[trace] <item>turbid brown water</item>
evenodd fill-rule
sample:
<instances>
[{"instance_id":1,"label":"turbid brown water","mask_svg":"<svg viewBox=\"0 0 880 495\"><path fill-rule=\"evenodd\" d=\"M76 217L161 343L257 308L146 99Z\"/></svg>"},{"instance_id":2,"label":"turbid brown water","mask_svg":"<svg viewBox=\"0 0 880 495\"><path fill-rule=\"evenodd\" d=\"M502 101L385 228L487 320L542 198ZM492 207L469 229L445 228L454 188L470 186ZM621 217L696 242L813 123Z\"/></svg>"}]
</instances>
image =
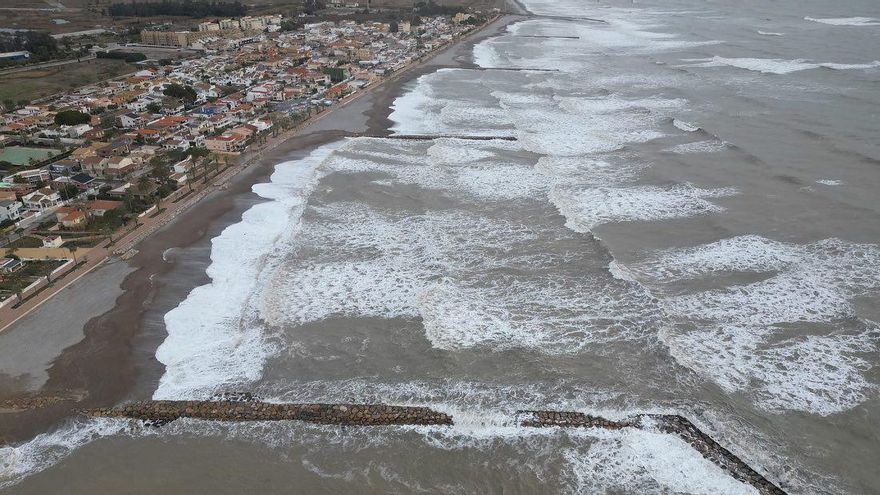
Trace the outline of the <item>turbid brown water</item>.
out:
<instances>
[{"instance_id":1,"label":"turbid brown water","mask_svg":"<svg viewBox=\"0 0 880 495\"><path fill-rule=\"evenodd\" d=\"M531 0L531 16L473 47L473 60L454 67L472 48L452 52L397 92L377 94L359 108L395 108L337 122L346 132L378 135L385 126L402 135L508 136L517 140L320 139L279 160L273 176L239 199L191 245L166 252L156 298L148 306L134 348L146 364L153 351L163 366L148 365L134 398L204 399L219 391L246 389L277 402L359 402L425 406L454 416L455 426L374 430L281 423L218 424L183 419L156 430L114 419L82 420L5 453L16 493L104 491L124 486L130 492L201 490L229 493L255 489L324 492L624 492L745 493L751 490L663 430L523 429L515 419L518 409L575 410L620 419L637 412L681 413L781 487L792 493L873 493L880 484L874 466L878 453L877 340L880 218L877 200L877 89L875 4L810 3L702 5L689 1L619 6ZM469 70L473 67L546 70Z\"/></svg>"}]
</instances>

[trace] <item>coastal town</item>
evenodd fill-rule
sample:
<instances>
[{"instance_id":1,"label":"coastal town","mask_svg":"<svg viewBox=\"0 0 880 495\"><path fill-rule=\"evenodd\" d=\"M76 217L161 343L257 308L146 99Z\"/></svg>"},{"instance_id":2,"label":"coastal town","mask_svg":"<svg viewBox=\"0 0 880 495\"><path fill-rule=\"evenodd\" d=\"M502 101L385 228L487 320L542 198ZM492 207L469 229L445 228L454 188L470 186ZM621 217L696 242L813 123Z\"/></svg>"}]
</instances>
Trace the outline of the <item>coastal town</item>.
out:
<instances>
[{"instance_id":1,"label":"coastal town","mask_svg":"<svg viewBox=\"0 0 880 495\"><path fill-rule=\"evenodd\" d=\"M93 45L88 52L97 59L123 59L136 65L135 72L71 89L35 101L3 103L7 110L0 117L0 325L4 326L109 257L131 257L137 242L249 163L248 156L309 124L312 120L378 85L499 15L497 11L459 11L430 15L415 15L388 22L344 19L309 22L276 14L202 20L190 26L159 26L141 30L135 43Z\"/></svg>"}]
</instances>

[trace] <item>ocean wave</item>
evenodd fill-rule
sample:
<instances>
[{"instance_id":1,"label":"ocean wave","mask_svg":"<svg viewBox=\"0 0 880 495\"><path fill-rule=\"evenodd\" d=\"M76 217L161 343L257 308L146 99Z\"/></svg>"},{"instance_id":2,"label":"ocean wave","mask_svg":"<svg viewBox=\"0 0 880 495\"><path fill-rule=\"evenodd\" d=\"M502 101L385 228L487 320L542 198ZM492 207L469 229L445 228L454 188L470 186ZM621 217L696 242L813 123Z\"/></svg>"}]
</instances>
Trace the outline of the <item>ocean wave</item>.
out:
<instances>
[{"instance_id":1,"label":"ocean wave","mask_svg":"<svg viewBox=\"0 0 880 495\"><path fill-rule=\"evenodd\" d=\"M566 230L550 232L508 220L455 211L400 215L372 210L356 203L339 203L314 210L317 214L299 238L305 252L316 253L288 265L283 276L269 284L263 317L272 324L303 324L333 316L398 318L422 318L427 339L435 348L452 349L489 345L496 349L522 347L544 352L571 353L598 342L651 338L647 323L658 316L648 300L629 286L600 273L597 277L574 276L563 268L574 262L550 251L525 255L519 248L566 235ZM591 250L585 249L583 254L568 253L569 257L589 256ZM535 271L535 267L544 267L544 273ZM502 267L508 275L498 276Z\"/></svg>"},{"instance_id":2,"label":"ocean wave","mask_svg":"<svg viewBox=\"0 0 880 495\"><path fill-rule=\"evenodd\" d=\"M729 66L767 74L783 75L806 70L821 68L826 68L836 70L862 70L880 67L880 61L875 61L868 63L856 63L812 62L802 59L789 60L781 59L749 58L729 58L717 56L711 58L697 59L682 59L690 64L680 67L700 67L705 68Z\"/></svg>"},{"instance_id":3,"label":"ocean wave","mask_svg":"<svg viewBox=\"0 0 880 495\"><path fill-rule=\"evenodd\" d=\"M567 449L562 453L567 462L563 468L568 474L568 493L613 493L619 491L630 493L664 493L669 492L695 494L757 494L756 490L733 479L729 475L707 459L693 456L693 449L681 439L655 431L626 430L616 434L608 434L596 432L597 440L586 452L580 449Z\"/></svg>"},{"instance_id":4,"label":"ocean wave","mask_svg":"<svg viewBox=\"0 0 880 495\"><path fill-rule=\"evenodd\" d=\"M736 194L736 190L730 188L704 189L693 187L687 183L670 187L652 186L605 187L582 187L574 186L556 187L550 194L551 201L566 219L566 226L577 232L589 232L598 225L609 223L664 220L720 212L724 209L708 200Z\"/></svg>"},{"instance_id":5,"label":"ocean wave","mask_svg":"<svg viewBox=\"0 0 880 495\"><path fill-rule=\"evenodd\" d=\"M672 124L677 128L683 131L688 132L695 132L701 129L699 126L692 124L688 122L677 119L673 119Z\"/></svg>"},{"instance_id":6,"label":"ocean wave","mask_svg":"<svg viewBox=\"0 0 880 495\"><path fill-rule=\"evenodd\" d=\"M16 445L7 445L0 447L0 489L7 488L19 482L26 477L36 474L59 462L77 449L97 439L122 434L130 430L129 421L109 418L102 418L71 422L56 430L38 435L29 441Z\"/></svg>"},{"instance_id":7,"label":"ocean wave","mask_svg":"<svg viewBox=\"0 0 880 495\"><path fill-rule=\"evenodd\" d=\"M880 20L869 17L851 17L829 18L824 18L804 17L805 20L820 23L838 26L880 26Z\"/></svg>"},{"instance_id":8,"label":"ocean wave","mask_svg":"<svg viewBox=\"0 0 880 495\"><path fill-rule=\"evenodd\" d=\"M821 415L827 415L846 410L864 401L876 387L865 379L864 372L871 367L860 354L877 354L876 333L872 323L860 320L851 303L854 298L876 293L880 286L880 249L875 245L856 244L833 239L802 245L779 242L756 236L740 236L693 248L681 249L659 254L655 259L630 267L639 279L649 284L718 276L725 273L763 273L771 275L757 282L661 298L660 304L667 314L700 329L661 332L661 337L679 363L707 376L728 391L746 390L760 406L772 410L801 410ZM836 322L850 322L842 327L856 327L853 331L815 334L816 329L791 337L783 337L788 324L809 324L822 328Z\"/></svg>"},{"instance_id":9,"label":"ocean wave","mask_svg":"<svg viewBox=\"0 0 880 495\"><path fill-rule=\"evenodd\" d=\"M270 183L254 185L253 191L270 201L256 205L244 213L241 221L226 228L221 235L212 240L211 263L207 271L212 283L195 288L179 306L165 315L167 337L157 350L156 357L166 368L153 397L159 399L175 399L210 394L217 387L231 383L251 382L260 378L265 357L274 351L252 305L252 298L267 270L275 261L277 245L291 242L292 234L296 232L306 199L315 182L318 168L338 144L321 147L305 159L277 164Z\"/></svg>"},{"instance_id":10,"label":"ocean wave","mask_svg":"<svg viewBox=\"0 0 880 495\"><path fill-rule=\"evenodd\" d=\"M865 376L878 356L877 339L880 335L877 330L853 334L806 335L780 340L774 338L768 328L731 325L717 325L682 333L664 335L663 339L676 361L715 382L728 392L740 392L749 396L763 409L778 412L794 410L825 416L843 412L859 405L877 393L877 385L868 381Z\"/></svg>"}]
</instances>

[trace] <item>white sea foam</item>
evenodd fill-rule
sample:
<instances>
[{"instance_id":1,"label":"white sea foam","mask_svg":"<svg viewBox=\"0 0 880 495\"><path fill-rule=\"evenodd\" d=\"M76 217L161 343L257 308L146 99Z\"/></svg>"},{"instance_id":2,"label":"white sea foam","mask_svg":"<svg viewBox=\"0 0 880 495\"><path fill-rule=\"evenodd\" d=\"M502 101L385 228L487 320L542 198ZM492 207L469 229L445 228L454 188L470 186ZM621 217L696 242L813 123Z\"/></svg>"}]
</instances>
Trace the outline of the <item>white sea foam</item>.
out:
<instances>
[{"instance_id":1,"label":"white sea foam","mask_svg":"<svg viewBox=\"0 0 880 495\"><path fill-rule=\"evenodd\" d=\"M553 19L533 19L518 23L508 31L515 35L530 35L549 36L551 39L542 39L537 46L545 51L544 55L528 60L531 64L554 60L563 64L547 68L559 68L576 72L582 69L586 64L580 61L574 65L570 63L572 56L580 58L584 53L606 53L613 50L618 50L630 53L649 53L687 48L719 43L715 41L692 41L680 39L676 34L652 31L656 26L656 18L650 20L646 19L652 13L637 9L603 8L597 15L605 19L604 23L585 22L579 23ZM582 4L577 16L583 16L585 11L589 12L589 6ZM491 42L500 43L505 41L504 36ZM563 39L552 39L553 36L566 37ZM516 43L523 43L520 38Z\"/></svg>"},{"instance_id":2,"label":"white sea foam","mask_svg":"<svg viewBox=\"0 0 880 495\"><path fill-rule=\"evenodd\" d=\"M158 399L176 399L209 394L219 385L255 381L261 376L264 359L273 351L266 338L265 330L257 320L251 300L280 245L288 245L297 229L306 198L315 181L317 168L337 144L326 146L315 151L307 159L279 164L276 168L270 183L254 185L253 191L270 201L253 206L242 215L242 221L226 228L221 235L212 240L211 264L207 270L212 283L194 289L179 306L165 315L168 336L158 349L155 357L167 367L153 396Z\"/></svg>"},{"instance_id":3,"label":"white sea foam","mask_svg":"<svg viewBox=\"0 0 880 495\"><path fill-rule=\"evenodd\" d=\"M880 67L880 61L875 61L867 63L832 63L830 62L817 64L821 67L837 70L848 70L871 69Z\"/></svg>"},{"instance_id":4,"label":"white sea foam","mask_svg":"<svg viewBox=\"0 0 880 495\"><path fill-rule=\"evenodd\" d=\"M541 157L535 166L535 170L549 177L556 179L555 183L572 182L599 185L606 185L625 182L633 180L646 165L630 161L619 163L613 163L596 158L580 156L549 156Z\"/></svg>"},{"instance_id":5,"label":"white sea foam","mask_svg":"<svg viewBox=\"0 0 880 495\"><path fill-rule=\"evenodd\" d=\"M874 245L859 245L831 239L803 246L779 244L752 236L735 238L692 250L670 255L659 262L659 273L683 273L690 276L702 273L711 273L713 268L741 271L757 271L780 270L776 276L747 285L683 295L668 300L669 311L701 320L710 320L752 326L763 326L787 322L821 322L855 316L849 300L880 288L880 248Z\"/></svg>"},{"instance_id":6,"label":"white sea foam","mask_svg":"<svg viewBox=\"0 0 880 495\"><path fill-rule=\"evenodd\" d=\"M727 146L722 140L716 139L712 139L679 144L671 147L665 150L674 153L684 154L697 153L712 153L724 150Z\"/></svg>"},{"instance_id":7,"label":"white sea foam","mask_svg":"<svg viewBox=\"0 0 880 495\"><path fill-rule=\"evenodd\" d=\"M468 135L484 135L488 136L509 135L511 124L506 114L491 97L482 79L484 73L459 69L442 69L435 72L421 76L415 81L415 86L394 101L389 119L394 122L392 129L396 134L416 134L429 135L446 134L451 135L460 134L464 128ZM446 84L447 80L454 80L459 92L455 94L441 94L438 88Z\"/></svg>"},{"instance_id":8,"label":"white sea foam","mask_svg":"<svg viewBox=\"0 0 880 495\"><path fill-rule=\"evenodd\" d=\"M638 221L653 221L685 217L703 214L722 212L723 208L709 201L709 199L733 195L737 192L732 188L702 189L684 184L671 187L649 186L609 187L557 187L550 193L550 199L567 221L566 226L577 232L590 232L595 226L607 223Z\"/></svg>"},{"instance_id":9,"label":"white sea foam","mask_svg":"<svg viewBox=\"0 0 880 495\"><path fill-rule=\"evenodd\" d=\"M564 467L568 475L570 493L660 493L719 494L757 494L756 490L731 478L727 473L708 460L694 454L693 449L678 437L657 432L631 429L626 429L613 433L597 430L591 433L598 437L586 453L579 449L568 449L563 453L568 465Z\"/></svg>"},{"instance_id":10,"label":"white sea foam","mask_svg":"<svg viewBox=\"0 0 880 495\"><path fill-rule=\"evenodd\" d=\"M491 94L498 98L516 128L519 141L525 149L542 155L563 156L581 156L587 154L614 151L630 143L646 142L662 137L663 133L655 127L667 117L666 112L684 106L684 100L657 98L630 99L614 96L589 98L581 97L541 97L542 101L536 101L534 96L529 103L523 104L518 93L495 91Z\"/></svg>"},{"instance_id":11,"label":"white sea foam","mask_svg":"<svg viewBox=\"0 0 880 495\"><path fill-rule=\"evenodd\" d=\"M838 186L843 184L843 181L834 179L819 179L821 180L816 180L816 183L829 186Z\"/></svg>"},{"instance_id":12,"label":"white sea foam","mask_svg":"<svg viewBox=\"0 0 880 495\"><path fill-rule=\"evenodd\" d=\"M688 132L695 132L701 129L699 126L677 119L673 119L673 125L677 128L683 131Z\"/></svg>"},{"instance_id":13,"label":"white sea foam","mask_svg":"<svg viewBox=\"0 0 880 495\"><path fill-rule=\"evenodd\" d=\"M784 33L772 32L768 32L759 30L756 32L760 35L767 36L775 36L777 37L784 36Z\"/></svg>"},{"instance_id":14,"label":"white sea foam","mask_svg":"<svg viewBox=\"0 0 880 495\"><path fill-rule=\"evenodd\" d=\"M327 169L340 172L380 172L388 175L399 183L412 184L431 189L441 190L458 196L476 198L484 200L503 200L542 197L553 182L552 178L544 175L525 161L504 157L506 153L519 151L519 143L501 140L476 141L443 138L434 140L429 143L414 141L398 141L391 145L389 140L350 140L342 151L326 164ZM397 153L392 155L375 151L374 145L389 143Z\"/></svg>"},{"instance_id":15,"label":"white sea foam","mask_svg":"<svg viewBox=\"0 0 880 495\"><path fill-rule=\"evenodd\" d=\"M779 59L749 58L728 58L715 56L707 59L684 59L683 62L690 62L684 67L720 67L729 66L762 73L782 75L800 71L821 68L827 68L837 70L849 70L870 69L880 67L880 60L867 63L856 63L812 62L802 59L789 60Z\"/></svg>"},{"instance_id":16,"label":"white sea foam","mask_svg":"<svg viewBox=\"0 0 880 495\"><path fill-rule=\"evenodd\" d=\"M752 272L773 274L768 278L747 284L668 297L661 300L667 314L692 323L700 329L676 333L664 331L662 337L678 362L711 378L728 391L747 390L762 407L773 410L794 409L825 415L846 410L865 400L876 387L863 376L870 363L858 353L877 353L876 336L869 331L858 334L803 335L779 340L780 325L796 323L826 324L858 318L851 302L853 298L874 293L880 288L880 249L875 245L854 244L834 239L803 245L784 243L756 236L740 236L701 246L662 253L656 259L631 268L644 280L671 281L717 275L721 272Z\"/></svg>"},{"instance_id":17,"label":"white sea foam","mask_svg":"<svg viewBox=\"0 0 880 495\"><path fill-rule=\"evenodd\" d=\"M796 246L771 240L760 236L750 235L725 239L709 244L692 248L674 250L657 255L655 259L636 267L638 271L658 280L676 280L711 275L726 271L757 272L779 271L804 259L804 250Z\"/></svg>"},{"instance_id":18,"label":"white sea foam","mask_svg":"<svg viewBox=\"0 0 880 495\"><path fill-rule=\"evenodd\" d=\"M596 278L561 274L526 277L487 277L485 273L504 267L517 272L554 261L554 253L519 254L518 246L539 241L552 234L533 230L526 226L462 212L432 212L420 215L379 213L354 202L316 209L320 216L304 230L300 240L305 248L331 249L327 254L286 265L281 276L269 282L263 316L271 324L302 324L334 316L392 318L396 317L423 318L427 338L436 348L451 349L491 344L495 348L522 347L549 352L573 352L597 342L650 337L647 323L656 317L656 310L635 288L599 274Z\"/></svg>"},{"instance_id":19,"label":"white sea foam","mask_svg":"<svg viewBox=\"0 0 880 495\"><path fill-rule=\"evenodd\" d=\"M720 325L664 338L677 362L713 380L728 392L739 391L751 395L760 407L773 411L798 410L825 416L851 409L877 393L877 385L869 382L864 375L871 369L870 362L878 357L877 331L853 335L837 334L796 337L777 342L772 341L769 328ZM872 359L865 359L864 355L873 355Z\"/></svg>"},{"instance_id":20,"label":"white sea foam","mask_svg":"<svg viewBox=\"0 0 880 495\"><path fill-rule=\"evenodd\" d=\"M837 26L880 26L880 20L869 17L851 17L829 18L821 18L805 17L804 20Z\"/></svg>"},{"instance_id":21,"label":"white sea foam","mask_svg":"<svg viewBox=\"0 0 880 495\"><path fill-rule=\"evenodd\" d=\"M97 439L123 433L128 429L129 421L109 418L94 418L87 421L80 421L66 425L54 431L43 433L24 443L14 446L9 445L0 447L0 489L6 488L19 482L24 478L40 472L65 458L75 450Z\"/></svg>"}]
</instances>

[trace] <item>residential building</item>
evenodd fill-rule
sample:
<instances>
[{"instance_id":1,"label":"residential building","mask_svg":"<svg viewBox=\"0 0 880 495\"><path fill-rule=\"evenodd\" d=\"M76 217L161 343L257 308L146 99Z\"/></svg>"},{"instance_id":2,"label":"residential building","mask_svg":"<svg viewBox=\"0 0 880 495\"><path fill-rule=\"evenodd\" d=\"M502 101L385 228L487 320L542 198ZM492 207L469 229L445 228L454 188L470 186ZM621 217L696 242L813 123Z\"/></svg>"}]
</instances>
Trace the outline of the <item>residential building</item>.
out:
<instances>
[{"instance_id":1,"label":"residential building","mask_svg":"<svg viewBox=\"0 0 880 495\"><path fill-rule=\"evenodd\" d=\"M16 200L4 199L6 200L0 200L0 222L6 221L10 221L14 222L20 219L21 215L21 211L23 207L22 203Z\"/></svg>"},{"instance_id":2,"label":"residential building","mask_svg":"<svg viewBox=\"0 0 880 495\"><path fill-rule=\"evenodd\" d=\"M61 198L58 192L48 188L42 188L42 189L35 191L23 196L22 199L25 207L33 211L41 211L60 205L62 202Z\"/></svg>"}]
</instances>

